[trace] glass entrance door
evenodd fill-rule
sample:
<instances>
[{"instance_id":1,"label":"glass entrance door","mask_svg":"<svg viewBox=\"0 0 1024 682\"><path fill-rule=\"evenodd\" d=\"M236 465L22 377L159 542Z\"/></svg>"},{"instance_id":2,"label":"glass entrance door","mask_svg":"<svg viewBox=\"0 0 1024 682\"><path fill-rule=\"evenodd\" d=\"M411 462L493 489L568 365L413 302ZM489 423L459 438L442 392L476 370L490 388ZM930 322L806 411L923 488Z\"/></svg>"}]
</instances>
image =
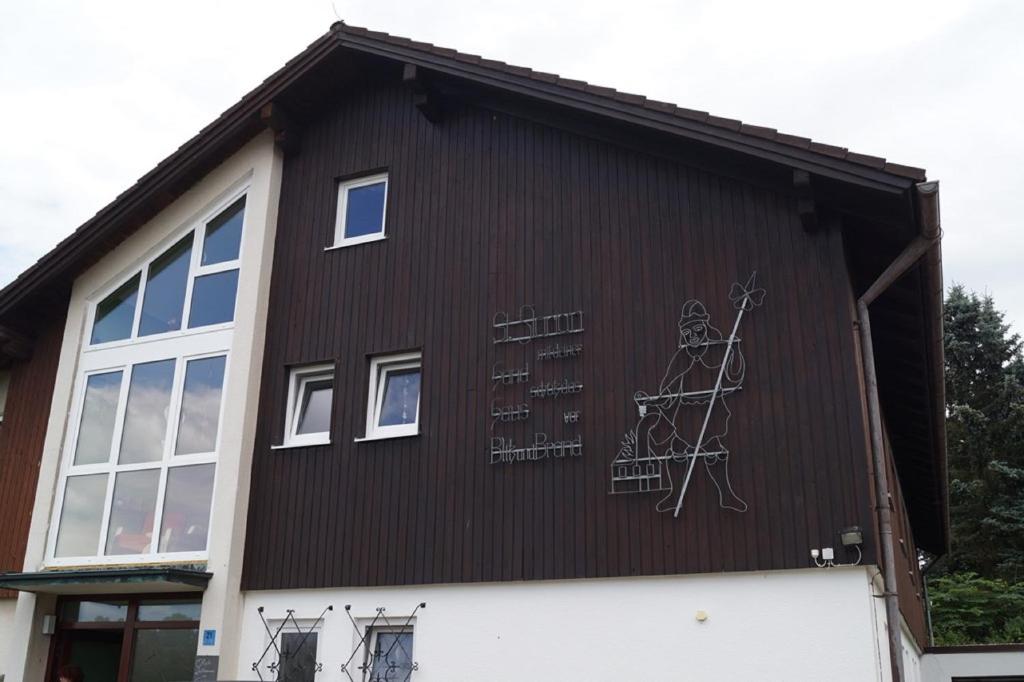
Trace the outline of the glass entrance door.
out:
<instances>
[{"instance_id":1,"label":"glass entrance door","mask_svg":"<svg viewBox=\"0 0 1024 682\"><path fill-rule=\"evenodd\" d=\"M86 598L62 599L59 605L58 631L51 661L51 679L56 680L57 670L66 665L77 665L82 671L86 682L192 682L198 639L198 624L201 602L193 596L160 596L152 598Z\"/></svg>"}]
</instances>

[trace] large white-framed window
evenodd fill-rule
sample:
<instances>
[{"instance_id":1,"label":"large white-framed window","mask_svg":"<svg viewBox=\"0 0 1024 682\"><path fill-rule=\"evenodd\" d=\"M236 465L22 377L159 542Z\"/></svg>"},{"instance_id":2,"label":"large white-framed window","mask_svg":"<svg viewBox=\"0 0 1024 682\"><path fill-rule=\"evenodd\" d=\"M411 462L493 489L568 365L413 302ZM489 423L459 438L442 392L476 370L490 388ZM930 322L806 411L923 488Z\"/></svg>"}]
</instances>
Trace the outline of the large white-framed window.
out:
<instances>
[{"instance_id":1,"label":"large white-framed window","mask_svg":"<svg viewBox=\"0 0 1024 682\"><path fill-rule=\"evenodd\" d=\"M187 334L203 328L227 328L233 325L246 197L241 195L163 245L144 266L127 274L90 308L87 323L89 331L88 345L90 349L105 348Z\"/></svg>"},{"instance_id":2,"label":"large white-framed window","mask_svg":"<svg viewBox=\"0 0 1024 682\"><path fill-rule=\"evenodd\" d=\"M328 249L344 247L379 240L385 238L386 211L388 188L388 173L378 173L338 182L338 190L334 242Z\"/></svg>"},{"instance_id":3,"label":"large white-framed window","mask_svg":"<svg viewBox=\"0 0 1024 682\"><path fill-rule=\"evenodd\" d=\"M147 259L92 298L76 376L48 545L47 564L54 566L143 562L204 560L207 553L222 418L224 385L228 370L244 215L244 189L214 205L151 252Z\"/></svg>"},{"instance_id":4,"label":"large white-framed window","mask_svg":"<svg viewBox=\"0 0 1024 682\"><path fill-rule=\"evenodd\" d=\"M362 440L380 439L415 435L419 433L419 420L422 368L422 356L418 351L400 354L375 356L371 360L367 412L366 432Z\"/></svg>"},{"instance_id":5,"label":"large white-framed window","mask_svg":"<svg viewBox=\"0 0 1024 682\"><path fill-rule=\"evenodd\" d=\"M289 387L284 434L282 447L293 447L330 443L331 416L333 407L334 381L334 364L317 364L294 367L289 370Z\"/></svg>"}]
</instances>

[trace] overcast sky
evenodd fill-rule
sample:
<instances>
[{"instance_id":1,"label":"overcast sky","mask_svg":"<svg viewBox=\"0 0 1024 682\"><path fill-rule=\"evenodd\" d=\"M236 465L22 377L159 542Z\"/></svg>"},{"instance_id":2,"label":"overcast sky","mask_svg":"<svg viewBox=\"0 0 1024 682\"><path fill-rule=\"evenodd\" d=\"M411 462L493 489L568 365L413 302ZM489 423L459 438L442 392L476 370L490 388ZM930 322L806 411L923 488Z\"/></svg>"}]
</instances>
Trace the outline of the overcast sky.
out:
<instances>
[{"instance_id":1,"label":"overcast sky","mask_svg":"<svg viewBox=\"0 0 1024 682\"><path fill-rule=\"evenodd\" d=\"M927 168L930 178L941 180L945 279L991 294L1019 331L1024 331L1024 186L1024 2L807 1L693 2L513 0L508 2L292 0L269 3L178 0L171 3L99 0L68 2L4 2L0 19L0 285L8 281L323 32L338 16L347 22L632 92Z\"/></svg>"}]
</instances>

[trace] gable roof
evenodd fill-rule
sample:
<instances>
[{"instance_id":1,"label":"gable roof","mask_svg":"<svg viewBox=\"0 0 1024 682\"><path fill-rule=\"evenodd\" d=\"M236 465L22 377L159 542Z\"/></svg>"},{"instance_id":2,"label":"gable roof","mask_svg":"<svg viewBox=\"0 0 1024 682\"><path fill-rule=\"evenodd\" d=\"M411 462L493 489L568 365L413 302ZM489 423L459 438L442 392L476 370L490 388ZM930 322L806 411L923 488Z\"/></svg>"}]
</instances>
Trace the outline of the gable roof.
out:
<instances>
[{"instance_id":1,"label":"gable roof","mask_svg":"<svg viewBox=\"0 0 1024 682\"><path fill-rule=\"evenodd\" d=\"M182 190L265 127L260 118L261 108L273 101L332 52L343 49L389 58L533 97L537 97L737 151L848 182L861 183L879 189L902 191L925 178L925 170L889 162L885 159L730 119L542 72L337 22L324 34L157 165L0 291L0 326L12 325L11 315L27 300L43 290L65 292L78 272L169 203Z\"/></svg>"},{"instance_id":2,"label":"gable roof","mask_svg":"<svg viewBox=\"0 0 1024 682\"><path fill-rule=\"evenodd\" d=\"M0 291L0 362L14 339L24 348L24 333L32 331L39 313L66 303L74 278L248 141L269 126L264 120L266 109L302 88L326 88L334 84L330 72L347 56L358 54L416 66L427 72L466 81L503 92L646 129L825 178L841 184L898 197L906 196L926 175L924 170L797 136L599 86L338 22L322 35L108 204ZM926 531L917 540L934 552L942 552L949 534L945 512L944 450L940 445L942 433L919 440L920 460L930 480L920 485L923 498L915 501L915 528ZM942 394L941 324L931 324L919 346L930 388L921 400L929 403ZM924 264L931 285L918 304L941 316L941 275L936 264ZM928 405L936 420L933 429L941 432L942 405Z\"/></svg>"}]
</instances>

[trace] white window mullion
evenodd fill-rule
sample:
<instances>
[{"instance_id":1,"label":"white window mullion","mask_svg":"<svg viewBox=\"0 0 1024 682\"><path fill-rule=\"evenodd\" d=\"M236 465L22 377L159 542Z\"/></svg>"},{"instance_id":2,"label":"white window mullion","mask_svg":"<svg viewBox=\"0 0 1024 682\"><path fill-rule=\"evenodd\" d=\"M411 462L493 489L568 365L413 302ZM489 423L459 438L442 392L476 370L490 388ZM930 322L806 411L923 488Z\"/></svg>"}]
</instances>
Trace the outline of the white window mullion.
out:
<instances>
[{"instance_id":1,"label":"white window mullion","mask_svg":"<svg viewBox=\"0 0 1024 682\"><path fill-rule=\"evenodd\" d=\"M191 308L193 287L201 259L202 250L205 239L205 228L201 225L195 229L193 240L193 251L191 255L190 268L189 275L186 282L185 299L183 307L181 330L185 330L189 328L189 323Z\"/></svg>"},{"instance_id":2,"label":"white window mullion","mask_svg":"<svg viewBox=\"0 0 1024 682\"><path fill-rule=\"evenodd\" d=\"M161 561L199 561L207 558L207 550L160 553L160 544L170 468L182 466L213 465L214 485L217 477L216 465L224 426L226 385L222 384L216 437L212 452L175 456L183 404L188 359L225 355L224 384L228 381L228 355L233 342L233 320L199 329L188 329L195 281L198 276L240 270L241 259L202 266L207 224L247 194L249 180L248 176L226 195L152 248L128 271L128 276L112 281L90 296L85 305L85 330L79 355L77 376L64 429L64 442L61 450L60 475L56 485L45 560L47 566L96 565ZM158 461L119 464L133 370L137 365L174 359L174 376L167 408L164 448ZM118 474L149 470L157 471L158 483L152 516L152 535L145 551L139 554L106 556L107 537L110 532ZM181 329L139 338L150 265L190 233L192 237L192 250L185 287ZM56 557L65 499L72 476L101 476L106 483L102 500L88 498L89 508L100 512L99 534L94 555ZM82 425L88 379L93 374L122 371L110 436L110 448L107 461L74 466ZM129 337L91 345L98 303L136 276L138 281ZM248 212L244 211L239 255L244 251ZM93 447L90 451L93 460L102 455ZM88 487L98 493L98 478ZM137 536L131 552L142 544ZM211 497L210 518L215 506ZM102 508L91 507L102 502Z\"/></svg>"},{"instance_id":3,"label":"white window mullion","mask_svg":"<svg viewBox=\"0 0 1024 682\"><path fill-rule=\"evenodd\" d=\"M150 553L155 554L159 552L159 548L164 502L169 466L174 457L174 451L176 444L184 381L188 361L181 357L175 359L175 372L170 403L168 409L167 432L165 438L165 447L161 462L156 504L154 511Z\"/></svg>"},{"instance_id":4,"label":"white window mullion","mask_svg":"<svg viewBox=\"0 0 1024 682\"><path fill-rule=\"evenodd\" d=\"M114 427L111 439L111 455L107 465L110 467L116 467L120 456L121 443L126 412L131 375L134 365L126 365L123 370L121 390L115 415Z\"/></svg>"},{"instance_id":5,"label":"white window mullion","mask_svg":"<svg viewBox=\"0 0 1024 682\"><path fill-rule=\"evenodd\" d=\"M111 470L108 475L108 483L104 503L102 521L100 527L99 542L96 556L105 556L105 548L110 519L112 502L116 480L116 470Z\"/></svg>"},{"instance_id":6,"label":"white window mullion","mask_svg":"<svg viewBox=\"0 0 1024 682\"><path fill-rule=\"evenodd\" d=\"M233 260L231 261L225 261L203 266L199 265L194 275L197 277L238 269L239 267L239 260Z\"/></svg>"},{"instance_id":7,"label":"white window mullion","mask_svg":"<svg viewBox=\"0 0 1024 682\"><path fill-rule=\"evenodd\" d=\"M160 470L159 482L158 486L151 541L149 552L151 554L157 554L159 551L160 543L159 543L162 526L162 520L165 494L169 467L163 466Z\"/></svg>"},{"instance_id":8,"label":"white window mullion","mask_svg":"<svg viewBox=\"0 0 1024 682\"><path fill-rule=\"evenodd\" d=\"M57 490L57 496L54 507L54 513L51 522L51 526L47 545L47 557L51 560L55 557L57 541L61 516L63 509L63 505L66 492L66 488L69 477L66 473L61 476Z\"/></svg>"},{"instance_id":9,"label":"white window mullion","mask_svg":"<svg viewBox=\"0 0 1024 682\"><path fill-rule=\"evenodd\" d=\"M131 333L128 340L138 338L138 334L144 300L145 289L148 283L148 277L149 263L143 267L141 271L136 303L133 318Z\"/></svg>"},{"instance_id":10,"label":"white window mullion","mask_svg":"<svg viewBox=\"0 0 1024 682\"><path fill-rule=\"evenodd\" d=\"M180 423L184 381L188 363L186 358L178 357L176 361L176 368L168 411L168 430L165 440L165 449L162 461L165 465L173 460Z\"/></svg>"}]
</instances>

